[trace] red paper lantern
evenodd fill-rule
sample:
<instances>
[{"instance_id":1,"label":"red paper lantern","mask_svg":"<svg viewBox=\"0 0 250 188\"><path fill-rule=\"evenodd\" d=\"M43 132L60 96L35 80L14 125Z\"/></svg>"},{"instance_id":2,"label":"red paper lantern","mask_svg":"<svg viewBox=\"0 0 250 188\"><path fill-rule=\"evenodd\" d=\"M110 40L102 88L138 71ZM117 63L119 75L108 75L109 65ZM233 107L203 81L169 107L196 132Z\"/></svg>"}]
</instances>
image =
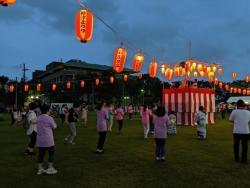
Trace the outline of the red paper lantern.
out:
<instances>
[{"instance_id":1,"label":"red paper lantern","mask_svg":"<svg viewBox=\"0 0 250 188\"><path fill-rule=\"evenodd\" d=\"M80 83L81 88L84 88L85 84L86 83L82 80Z\"/></svg>"},{"instance_id":2,"label":"red paper lantern","mask_svg":"<svg viewBox=\"0 0 250 188\"><path fill-rule=\"evenodd\" d=\"M236 94L238 91L237 87L236 89L235 87L233 90L233 94L234 92Z\"/></svg>"},{"instance_id":3,"label":"red paper lantern","mask_svg":"<svg viewBox=\"0 0 250 188\"><path fill-rule=\"evenodd\" d=\"M92 37L93 32L94 18L93 13L90 11L85 9L77 12L75 21L76 29L76 36L78 40L85 43L90 41Z\"/></svg>"},{"instance_id":4,"label":"red paper lantern","mask_svg":"<svg viewBox=\"0 0 250 188\"><path fill-rule=\"evenodd\" d=\"M66 84L66 88L69 89L71 88L71 82L69 80Z\"/></svg>"},{"instance_id":5,"label":"red paper lantern","mask_svg":"<svg viewBox=\"0 0 250 188\"><path fill-rule=\"evenodd\" d=\"M250 80L250 76L246 76L245 80L247 84Z\"/></svg>"},{"instance_id":6,"label":"red paper lantern","mask_svg":"<svg viewBox=\"0 0 250 188\"><path fill-rule=\"evenodd\" d=\"M124 77L124 81L127 81L128 77L129 76L125 74Z\"/></svg>"},{"instance_id":7,"label":"red paper lantern","mask_svg":"<svg viewBox=\"0 0 250 188\"><path fill-rule=\"evenodd\" d=\"M110 77L110 83L113 84L114 82L114 77Z\"/></svg>"},{"instance_id":8,"label":"red paper lantern","mask_svg":"<svg viewBox=\"0 0 250 188\"><path fill-rule=\"evenodd\" d=\"M139 79L142 79L143 75L144 74L140 73L138 75Z\"/></svg>"},{"instance_id":9,"label":"red paper lantern","mask_svg":"<svg viewBox=\"0 0 250 188\"><path fill-rule=\"evenodd\" d=\"M232 78L235 79L237 77L237 73L233 72L232 74Z\"/></svg>"},{"instance_id":10,"label":"red paper lantern","mask_svg":"<svg viewBox=\"0 0 250 188\"><path fill-rule=\"evenodd\" d=\"M218 69L218 74L221 76L223 73L223 69L221 68Z\"/></svg>"},{"instance_id":11,"label":"red paper lantern","mask_svg":"<svg viewBox=\"0 0 250 188\"><path fill-rule=\"evenodd\" d=\"M214 85L218 85L218 78L215 78L214 81Z\"/></svg>"},{"instance_id":12,"label":"red paper lantern","mask_svg":"<svg viewBox=\"0 0 250 188\"><path fill-rule=\"evenodd\" d=\"M230 93L233 93L234 88L232 86L230 89Z\"/></svg>"},{"instance_id":13,"label":"red paper lantern","mask_svg":"<svg viewBox=\"0 0 250 188\"><path fill-rule=\"evenodd\" d=\"M173 69L169 68L167 68L165 74L166 77L169 81L172 80L173 76Z\"/></svg>"},{"instance_id":14,"label":"red paper lantern","mask_svg":"<svg viewBox=\"0 0 250 188\"><path fill-rule=\"evenodd\" d=\"M27 92L28 92L29 88L29 86L30 85L26 84L24 86L24 91Z\"/></svg>"},{"instance_id":15,"label":"red paper lantern","mask_svg":"<svg viewBox=\"0 0 250 188\"><path fill-rule=\"evenodd\" d=\"M95 81L95 84L98 86L100 82L101 81L97 78Z\"/></svg>"},{"instance_id":16,"label":"red paper lantern","mask_svg":"<svg viewBox=\"0 0 250 188\"><path fill-rule=\"evenodd\" d=\"M126 60L127 53L125 48L119 47L121 48L117 48L114 53L113 68L114 71L118 73L122 72L123 71Z\"/></svg>"},{"instance_id":17,"label":"red paper lantern","mask_svg":"<svg viewBox=\"0 0 250 188\"><path fill-rule=\"evenodd\" d=\"M16 3L16 0L0 0L0 5L5 6L10 6Z\"/></svg>"},{"instance_id":18,"label":"red paper lantern","mask_svg":"<svg viewBox=\"0 0 250 188\"><path fill-rule=\"evenodd\" d=\"M198 72L195 71L193 74L194 78L196 79L198 75Z\"/></svg>"},{"instance_id":19,"label":"red paper lantern","mask_svg":"<svg viewBox=\"0 0 250 188\"><path fill-rule=\"evenodd\" d=\"M56 91L57 85L56 84L52 84L52 91Z\"/></svg>"},{"instance_id":20,"label":"red paper lantern","mask_svg":"<svg viewBox=\"0 0 250 188\"><path fill-rule=\"evenodd\" d=\"M250 90L248 88L247 93L247 95L250 95Z\"/></svg>"},{"instance_id":21,"label":"red paper lantern","mask_svg":"<svg viewBox=\"0 0 250 188\"><path fill-rule=\"evenodd\" d=\"M245 89L244 88L242 92L244 96L245 95L247 94L247 90Z\"/></svg>"},{"instance_id":22,"label":"red paper lantern","mask_svg":"<svg viewBox=\"0 0 250 188\"><path fill-rule=\"evenodd\" d=\"M12 83L9 87L9 92L12 93L13 93L15 88L13 84Z\"/></svg>"},{"instance_id":23,"label":"red paper lantern","mask_svg":"<svg viewBox=\"0 0 250 188\"><path fill-rule=\"evenodd\" d=\"M237 88L239 89L237 90L240 95L242 91L241 88Z\"/></svg>"},{"instance_id":24,"label":"red paper lantern","mask_svg":"<svg viewBox=\"0 0 250 188\"><path fill-rule=\"evenodd\" d=\"M221 81L219 84L219 88L222 89L223 87L223 83Z\"/></svg>"},{"instance_id":25,"label":"red paper lantern","mask_svg":"<svg viewBox=\"0 0 250 188\"><path fill-rule=\"evenodd\" d=\"M36 86L36 89L39 93L41 90L41 84L39 82Z\"/></svg>"},{"instance_id":26,"label":"red paper lantern","mask_svg":"<svg viewBox=\"0 0 250 188\"><path fill-rule=\"evenodd\" d=\"M133 71L138 72L141 70L142 64L144 60L144 56L140 53L137 53L134 57L132 67Z\"/></svg>"},{"instance_id":27,"label":"red paper lantern","mask_svg":"<svg viewBox=\"0 0 250 188\"><path fill-rule=\"evenodd\" d=\"M228 91L229 89L229 85L227 83L225 86L225 90Z\"/></svg>"},{"instance_id":28,"label":"red paper lantern","mask_svg":"<svg viewBox=\"0 0 250 188\"><path fill-rule=\"evenodd\" d=\"M157 69L158 65L156 61L152 61L150 64L149 69L149 77L154 78L155 77L157 73Z\"/></svg>"}]
</instances>

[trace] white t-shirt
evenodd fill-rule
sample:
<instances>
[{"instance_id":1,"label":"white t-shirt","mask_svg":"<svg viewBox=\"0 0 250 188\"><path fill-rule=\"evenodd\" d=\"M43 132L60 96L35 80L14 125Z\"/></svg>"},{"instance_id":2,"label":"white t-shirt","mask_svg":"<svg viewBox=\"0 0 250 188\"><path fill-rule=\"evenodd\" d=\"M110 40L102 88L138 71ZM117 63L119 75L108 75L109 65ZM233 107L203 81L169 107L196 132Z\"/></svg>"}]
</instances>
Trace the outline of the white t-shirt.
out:
<instances>
[{"instance_id":1,"label":"white t-shirt","mask_svg":"<svg viewBox=\"0 0 250 188\"><path fill-rule=\"evenodd\" d=\"M32 120L37 120L37 117L35 112L30 110L28 113L27 118L27 122L28 120L29 127L26 133L27 135L31 135L33 131L37 132L37 125L36 124L32 124L31 121Z\"/></svg>"},{"instance_id":2,"label":"white t-shirt","mask_svg":"<svg viewBox=\"0 0 250 188\"><path fill-rule=\"evenodd\" d=\"M250 112L248 110L240 109L236 109L235 111L234 109L230 116L229 120L234 122L234 124L233 133L240 134L249 134L249 126L250 116Z\"/></svg>"}]
</instances>

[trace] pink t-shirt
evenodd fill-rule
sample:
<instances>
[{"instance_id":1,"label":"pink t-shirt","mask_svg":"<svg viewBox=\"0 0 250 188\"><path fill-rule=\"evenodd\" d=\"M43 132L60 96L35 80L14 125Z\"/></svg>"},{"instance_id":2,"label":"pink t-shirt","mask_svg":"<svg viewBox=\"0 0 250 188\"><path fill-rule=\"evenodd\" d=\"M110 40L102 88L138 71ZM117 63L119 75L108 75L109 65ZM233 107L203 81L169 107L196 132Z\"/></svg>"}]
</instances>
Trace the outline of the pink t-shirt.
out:
<instances>
[{"instance_id":1,"label":"pink t-shirt","mask_svg":"<svg viewBox=\"0 0 250 188\"><path fill-rule=\"evenodd\" d=\"M154 130L154 137L157 138L166 138L167 136L167 126L169 121L169 117L166 115L162 117L159 117L155 115L153 116Z\"/></svg>"},{"instance_id":2,"label":"pink t-shirt","mask_svg":"<svg viewBox=\"0 0 250 188\"><path fill-rule=\"evenodd\" d=\"M108 117L108 112L105 108L101 108L103 109L97 111L97 130L98 132L102 132L107 131L107 125L106 121Z\"/></svg>"},{"instance_id":3,"label":"pink t-shirt","mask_svg":"<svg viewBox=\"0 0 250 188\"><path fill-rule=\"evenodd\" d=\"M115 114L116 120L122 120L124 115L124 112L122 108L120 108L122 107L118 108L115 110Z\"/></svg>"},{"instance_id":4,"label":"pink t-shirt","mask_svg":"<svg viewBox=\"0 0 250 188\"><path fill-rule=\"evenodd\" d=\"M149 110L147 108L146 111L142 111L141 114L141 120L143 125L149 125L150 121L149 123L149 116L151 115Z\"/></svg>"},{"instance_id":5,"label":"pink t-shirt","mask_svg":"<svg viewBox=\"0 0 250 188\"><path fill-rule=\"evenodd\" d=\"M43 115L38 116L37 121L37 146L40 147L50 147L55 145L54 140L53 133L53 129L55 129L57 127L55 122L53 118L45 114L41 114Z\"/></svg>"},{"instance_id":6,"label":"pink t-shirt","mask_svg":"<svg viewBox=\"0 0 250 188\"><path fill-rule=\"evenodd\" d=\"M133 107L130 105L128 108L128 113L133 113Z\"/></svg>"}]
</instances>

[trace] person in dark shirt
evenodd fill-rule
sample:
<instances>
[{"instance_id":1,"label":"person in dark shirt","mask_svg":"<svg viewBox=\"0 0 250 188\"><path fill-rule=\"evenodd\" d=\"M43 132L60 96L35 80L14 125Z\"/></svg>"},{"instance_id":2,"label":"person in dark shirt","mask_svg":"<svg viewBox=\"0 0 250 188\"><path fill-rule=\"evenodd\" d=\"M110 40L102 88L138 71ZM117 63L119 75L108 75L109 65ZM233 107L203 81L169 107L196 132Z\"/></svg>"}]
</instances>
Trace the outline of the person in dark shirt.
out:
<instances>
[{"instance_id":1,"label":"person in dark shirt","mask_svg":"<svg viewBox=\"0 0 250 188\"><path fill-rule=\"evenodd\" d=\"M74 103L72 108L67 112L69 113L66 113L66 121L68 124L69 131L67 136L65 137L64 142L66 144L75 144L74 139L76 135L76 123L78 122L78 118L79 106L77 103Z\"/></svg>"}]
</instances>

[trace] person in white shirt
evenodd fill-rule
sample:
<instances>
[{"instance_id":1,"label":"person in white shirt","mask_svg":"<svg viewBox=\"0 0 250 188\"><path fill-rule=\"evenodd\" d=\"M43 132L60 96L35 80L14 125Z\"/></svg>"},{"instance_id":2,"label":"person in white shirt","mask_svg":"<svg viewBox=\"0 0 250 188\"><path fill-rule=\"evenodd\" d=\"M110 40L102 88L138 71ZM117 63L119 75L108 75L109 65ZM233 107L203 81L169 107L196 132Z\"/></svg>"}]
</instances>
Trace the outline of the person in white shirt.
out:
<instances>
[{"instance_id":1,"label":"person in white shirt","mask_svg":"<svg viewBox=\"0 0 250 188\"><path fill-rule=\"evenodd\" d=\"M241 163L247 164L247 160L248 144L249 132L250 112L245 109L245 104L243 100L238 100L237 103L237 109L233 110L230 116L229 120L233 122L234 124L233 130L234 144L234 159L237 163L239 160L239 147L241 141L242 148Z\"/></svg>"}]
</instances>

